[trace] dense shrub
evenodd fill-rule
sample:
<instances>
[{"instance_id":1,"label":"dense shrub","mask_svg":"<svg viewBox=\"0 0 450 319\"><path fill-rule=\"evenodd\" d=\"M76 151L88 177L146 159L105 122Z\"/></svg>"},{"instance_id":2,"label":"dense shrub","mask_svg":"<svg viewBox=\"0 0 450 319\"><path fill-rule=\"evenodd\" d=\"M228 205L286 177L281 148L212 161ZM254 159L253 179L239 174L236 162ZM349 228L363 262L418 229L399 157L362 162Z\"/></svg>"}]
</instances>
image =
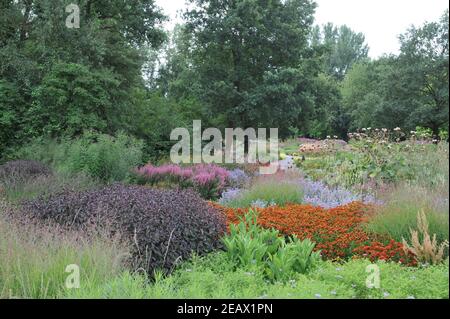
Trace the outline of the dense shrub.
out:
<instances>
[{"instance_id":1,"label":"dense shrub","mask_svg":"<svg viewBox=\"0 0 450 319\"><path fill-rule=\"evenodd\" d=\"M218 166L210 164L200 164L187 167L182 167L178 165L172 165L154 166L149 164L139 168L135 171L137 183L162 186L174 186L184 188L194 188L204 199L215 199L219 197L227 183L229 174L227 170Z\"/></svg>"},{"instance_id":2,"label":"dense shrub","mask_svg":"<svg viewBox=\"0 0 450 319\"><path fill-rule=\"evenodd\" d=\"M133 262L136 267L141 267L151 272L156 269L163 269L168 272L181 260L189 257L192 252L203 254L211 251L221 246L220 237L225 229L225 221L222 215L212 208L194 192L190 191L161 190L151 189L139 186L124 186L119 183L111 186L96 190L81 192L65 192L51 196L47 199L38 199L24 203L23 210L32 216L42 220L50 220L69 227L82 227L93 223L102 227L108 226L113 232L119 232L133 244Z\"/></svg>"},{"instance_id":3,"label":"dense shrub","mask_svg":"<svg viewBox=\"0 0 450 319\"><path fill-rule=\"evenodd\" d=\"M29 160L35 160L54 168L57 169L61 166L66 164L67 154L66 154L70 144L70 140L66 139L67 138L54 139L47 137L38 137L40 138L31 139L25 144L20 145L12 154L13 158L17 158Z\"/></svg>"},{"instance_id":4,"label":"dense shrub","mask_svg":"<svg viewBox=\"0 0 450 319\"><path fill-rule=\"evenodd\" d=\"M0 166L0 183L19 182L24 182L33 178L40 176L48 176L52 173L50 169L45 165L37 161L29 160L17 160L8 162Z\"/></svg>"},{"instance_id":5,"label":"dense shrub","mask_svg":"<svg viewBox=\"0 0 450 319\"><path fill-rule=\"evenodd\" d=\"M122 181L131 173L131 169L142 163L142 153L143 143L136 139L120 132L116 137L103 134L88 132L79 139L71 143L68 148L66 163L65 167L72 173L77 173L82 172L105 182L116 181Z\"/></svg>"}]
</instances>

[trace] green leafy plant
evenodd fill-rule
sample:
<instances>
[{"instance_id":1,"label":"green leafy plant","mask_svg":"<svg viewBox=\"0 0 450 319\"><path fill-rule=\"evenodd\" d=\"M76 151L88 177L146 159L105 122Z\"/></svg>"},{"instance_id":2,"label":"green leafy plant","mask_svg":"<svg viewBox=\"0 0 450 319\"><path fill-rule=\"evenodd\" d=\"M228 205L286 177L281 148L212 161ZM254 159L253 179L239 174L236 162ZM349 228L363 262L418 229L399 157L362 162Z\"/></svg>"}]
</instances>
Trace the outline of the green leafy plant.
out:
<instances>
[{"instance_id":1,"label":"green leafy plant","mask_svg":"<svg viewBox=\"0 0 450 319\"><path fill-rule=\"evenodd\" d=\"M263 229L257 225L257 212L253 210L249 210L249 212L241 218L241 223L234 225L230 225L230 234L224 237L223 240L229 259L233 261L237 268L242 267L246 269L261 269L263 274L271 281L284 281L288 280L296 273L307 273L314 268L321 259L320 252L313 252L315 245L308 239L301 241L294 236L285 238L276 229Z\"/></svg>"},{"instance_id":2,"label":"green leafy plant","mask_svg":"<svg viewBox=\"0 0 450 319\"><path fill-rule=\"evenodd\" d=\"M121 132L115 137L103 134L99 134L91 132L86 132L81 138L71 143L68 148L66 169L73 173L83 172L104 182L121 181L127 178L131 173L132 168L142 163L142 150L143 146L142 142Z\"/></svg>"}]
</instances>

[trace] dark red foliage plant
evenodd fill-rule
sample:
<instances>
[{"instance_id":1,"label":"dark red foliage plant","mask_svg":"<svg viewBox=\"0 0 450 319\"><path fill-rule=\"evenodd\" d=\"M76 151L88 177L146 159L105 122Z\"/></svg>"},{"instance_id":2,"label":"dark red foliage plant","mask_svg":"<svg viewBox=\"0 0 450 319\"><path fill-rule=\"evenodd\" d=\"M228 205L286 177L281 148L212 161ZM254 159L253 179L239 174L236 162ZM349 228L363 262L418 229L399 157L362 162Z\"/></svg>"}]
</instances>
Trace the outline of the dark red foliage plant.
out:
<instances>
[{"instance_id":1,"label":"dark red foliage plant","mask_svg":"<svg viewBox=\"0 0 450 319\"><path fill-rule=\"evenodd\" d=\"M226 221L224 216L201 198L197 193L187 190L168 190L154 189L141 186L125 186L120 183L99 189L81 192L64 192L45 198L41 198L23 203L22 208L25 214L40 221L51 221L70 228L75 229L94 224L98 226L108 225L112 232L117 232L131 244L133 258L132 262L134 267L144 269L150 274L155 270L164 270L167 274L180 262L190 257L194 252L202 255L221 247L220 238L226 230Z\"/></svg>"}]
</instances>

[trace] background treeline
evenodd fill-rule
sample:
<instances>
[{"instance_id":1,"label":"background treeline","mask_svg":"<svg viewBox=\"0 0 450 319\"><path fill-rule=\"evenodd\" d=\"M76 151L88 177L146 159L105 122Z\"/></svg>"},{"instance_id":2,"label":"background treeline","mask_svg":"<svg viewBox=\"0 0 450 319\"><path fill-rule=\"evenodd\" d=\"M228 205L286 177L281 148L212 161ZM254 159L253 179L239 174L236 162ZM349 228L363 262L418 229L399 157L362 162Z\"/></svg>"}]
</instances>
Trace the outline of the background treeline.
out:
<instances>
[{"instance_id":1,"label":"background treeline","mask_svg":"<svg viewBox=\"0 0 450 319\"><path fill-rule=\"evenodd\" d=\"M449 77L448 10L438 21L411 28L398 38L402 48L399 54L370 59L363 34L354 32L346 26L314 25L315 2L308 0L190 0L196 5L184 13L184 23L169 34L161 27L166 18L151 0L79 0L81 23L79 30L65 27L66 5L74 1L58 0L0 0L0 161L15 157L19 149L52 139L59 142L78 138L88 131L116 136L122 134L130 136L130 143L136 144L135 139L143 140L144 161L165 154L170 146L169 136L173 127L191 127L193 119L202 119L204 126L225 127L278 127L282 138L298 135L321 138L331 134L344 138L348 132L363 127L400 127L414 131L417 126L428 128L437 136L449 129Z\"/></svg>"}]
</instances>

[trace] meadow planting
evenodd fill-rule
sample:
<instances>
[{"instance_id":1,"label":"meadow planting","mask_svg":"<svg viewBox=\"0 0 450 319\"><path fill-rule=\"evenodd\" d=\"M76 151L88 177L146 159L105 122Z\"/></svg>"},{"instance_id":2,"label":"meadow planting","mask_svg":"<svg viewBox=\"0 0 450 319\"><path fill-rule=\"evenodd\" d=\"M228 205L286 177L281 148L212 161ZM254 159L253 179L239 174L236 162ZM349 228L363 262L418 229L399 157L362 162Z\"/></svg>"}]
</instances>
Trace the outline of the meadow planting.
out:
<instances>
[{"instance_id":1,"label":"meadow planting","mask_svg":"<svg viewBox=\"0 0 450 319\"><path fill-rule=\"evenodd\" d=\"M146 310L182 314L254 314L288 311L289 307L276 307L276 299L449 299L449 13L447 1L365 1L363 6L355 1L299 0L88 0L1 0L0 5L0 299L64 299L107 298L180 299L174 303L155 302ZM223 304L188 306L200 299L253 299L256 304L237 301ZM367 39L362 30L372 30Z\"/></svg>"},{"instance_id":2,"label":"meadow planting","mask_svg":"<svg viewBox=\"0 0 450 319\"><path fill-rule=\"evenodd\" d=\"M23 158L0 165L0 297L9 298L307 298L316 299L343 298L448 298L449 284L448 143L429 140L399 131L377 130L372 133L366 129L350 135L348 143L331 138L326 140L296 139L281 142L280 161L291 159L295 166L280 166L276 174L260 175L257 164L210 164L176 165L166 161L143 163L139 143L125 136L115 138L85 136L70 144L56 143L51 152L39 145L32 145L18 152ZM72 266L77 268L79 277L75 285L68 278ZM378 277L371 282L368 269L375 269ZM104 158L104 149L115 149Z\"/></svg>"}]
</instances>

